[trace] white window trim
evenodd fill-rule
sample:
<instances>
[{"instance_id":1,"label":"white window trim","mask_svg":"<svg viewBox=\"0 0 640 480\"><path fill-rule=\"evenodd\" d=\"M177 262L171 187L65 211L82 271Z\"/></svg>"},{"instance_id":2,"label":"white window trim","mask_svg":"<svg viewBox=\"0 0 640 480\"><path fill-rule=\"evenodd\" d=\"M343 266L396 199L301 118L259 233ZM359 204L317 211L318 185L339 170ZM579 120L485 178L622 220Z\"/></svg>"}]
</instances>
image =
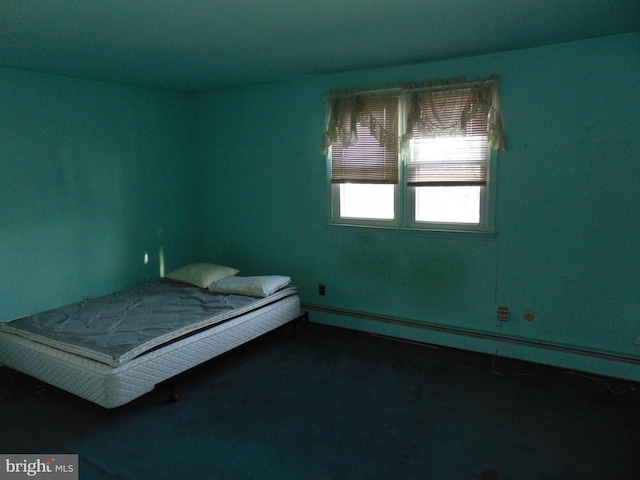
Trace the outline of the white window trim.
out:
<instances>
[{"instance_id":1,"label":"white window trim","mask_svg":"<svg viewBox=\"0 0 640 480\"><path fill-rule=\"evenodd\" d=\"M402 225L401 219L403 218L401 210L402 206L401 195L400 191L403 190L400 185L394 185L394 220L373 219L358 217L342 217L339 215L340 195L340 183L333 183L330 185L331 195L331 210L332 214L331 223L342 225L360 226L398 228L406 227L406 225Z\"/></svg>"},{"instance_id":2,"label":"white window trim","mask_svg":"<svg viewBox=\"0 0 640 480\"><path fill-rule=\"evenodd\" d=\"M459 231L482 232L492 233L495 232L495 193L496 191L494 178L497 161L497 153L487 146L487 171L486 184L482 188L482 192L480 198L480 218L478 223L470 223L448 222L444 223L432 222L420 222L415 220L415 201L413 188L405 184L406 194L406 203L407 211L406 215L407 223L407 228L426 230L445 231Z\"/></svg>"},{"instance_id":3,"label":"white window trim","mask_svg":"<svg viewBox=\"0 0 640 480\"><path fill-rule=\"evenodd\" d=\"M371 227L443 232L495 233L495 217L497 152L487 146L487 176L483 194L481 195L480 220L479 224L420 222L412 221L415 217L415 205L412 188L406 184L406 159L399 153L399 184L395 186L394 205L395 219L390 221L375 219L340 217L339 213L340 197L340 184L331 182L331 153L330 148L327 157L327 176L326 180L329 185L329 193L330 213L329 224L359 227Z\"/></svg>"},{"instance_id":4,"label":"white window trim","mask_svg":"<svg viewBox=\"0 0 640 480\"><path fill-rule=\"evenodd\" d=\"M334 90L325 94L326 114L325 131L323 135L321 152L326 154L327 168L328 199L330 206L328 223L334 225L346 225L379 228L397 228L407 230L494 234L496 230L495 222L497 151L506 151L506 139L498 75L492 75L487 79L468 82L461 78L431 80L420 83L403 84L399 83L393 87L370 89ZM340 217L340 184L331 182L331 144L339 138L346 142L350 141L348 137L343 137L339 126L345 113L352 106L349 102L353 95L366 95L394 91L398 91L398 139L402 138L408 127L407 123L410 98L415 98L409 92L434 89L439 90L447 90L450 84L454 88L474 88L479 85L489 90L483 92L482 102L488 109L487 127L488 127L485 183L481 188L479 223L446 222L442 223L415 221L415 208L414 187L407 184L407 156L406 148L401 148L398 154L398 182L394 188L394 209L395 215L394 220Z\"/></svg>"}]
</instances>

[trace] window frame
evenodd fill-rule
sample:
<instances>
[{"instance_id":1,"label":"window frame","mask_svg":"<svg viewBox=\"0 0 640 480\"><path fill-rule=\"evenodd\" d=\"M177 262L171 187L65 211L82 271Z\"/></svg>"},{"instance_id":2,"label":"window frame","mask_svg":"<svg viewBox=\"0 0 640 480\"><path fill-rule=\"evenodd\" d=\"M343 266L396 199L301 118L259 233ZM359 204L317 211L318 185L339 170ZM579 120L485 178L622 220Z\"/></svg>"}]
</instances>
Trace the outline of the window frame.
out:
<instances>
[{"instance_id":1,"label":"window frame","mask_svg":"<svg viewBox=\"0 0 640 480\"><path fill-rule=\"evenodd\" d=\"M332 149L330 145L326 153L327 168L327 181L329 185L330 215L330 224L359 227L396 228L409 230L472 233L495 233L495 212L497 153L487 142L486 151L486 183L481 187L479 219L479 223L437 222L419 221L415 219L415 187L407 184L408 152L398 151L398 183L394 185L394 220L389 220L358 217L340 217L341 194L340 189L341 183L333 183L331 175L332 163ZM405 128L407 101L407 95L400 93L397 98L398 102L398 134L402 135Z\"/></svg>"},{"instance_id":2,"label":"window frame","mask_svg":"<svg viewBox=\"0 0 640 480\"><path fill-rule=\"evenodd\" d=\"M486 160L487 164L486 183L481 188L479 211L479 223L447 222L429 222L416 220L416 212L415 187L405 184L407 191L406 202L407 212L406 216L407 222L407 228L426 230L447 231L457 231L480 232L495 233L495 176L497 152L493 151L487 144L487 149Z\"/></svg>"},{"instance_id":3,"label":"window frame","mask_svg":"<svg viewBox=\"0 0 640 480\"><path fill-rule=\"evenodd\" d=\"M364 226L373 227L401 228L407 226L402 223L403 216L401 213L402 202L399 200L400 196L401 185L397 184L393 185L394 191L394 218L390 220L382 219L359 217L340 217L341 194L340 187L342 183L332 183L329 178L331 193L331 223L339 225ZM331 168L330 162L328 167Z\"/></svg>"}]
</instances>

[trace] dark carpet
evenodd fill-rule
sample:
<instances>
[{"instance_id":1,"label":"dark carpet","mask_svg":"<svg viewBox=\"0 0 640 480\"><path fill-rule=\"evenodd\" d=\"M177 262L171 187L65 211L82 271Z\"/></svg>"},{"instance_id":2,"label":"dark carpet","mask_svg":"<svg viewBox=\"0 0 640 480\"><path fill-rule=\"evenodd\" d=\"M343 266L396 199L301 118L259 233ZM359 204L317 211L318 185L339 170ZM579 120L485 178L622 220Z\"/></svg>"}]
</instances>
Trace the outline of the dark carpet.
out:
<instances>
[{"instance_id":1,"label":"dark carpet","mask_svg":"<svg viewBox=\"0 0 640 480\"><path fill-rule=\"evenodd\" d=\"M593 480L640 479L640 387L636 384L578 374L558 369L447 348L434 348L311 323L302 323L294 341L288 329L279 330L178 377L176 384L179 402L167 403L168 386L160 386L153 392L122 407L110 411L4 367L0 369L0 453L79 453L81 479L368 479L516 480L567 479Z\"/></svg>"}]
</instances>

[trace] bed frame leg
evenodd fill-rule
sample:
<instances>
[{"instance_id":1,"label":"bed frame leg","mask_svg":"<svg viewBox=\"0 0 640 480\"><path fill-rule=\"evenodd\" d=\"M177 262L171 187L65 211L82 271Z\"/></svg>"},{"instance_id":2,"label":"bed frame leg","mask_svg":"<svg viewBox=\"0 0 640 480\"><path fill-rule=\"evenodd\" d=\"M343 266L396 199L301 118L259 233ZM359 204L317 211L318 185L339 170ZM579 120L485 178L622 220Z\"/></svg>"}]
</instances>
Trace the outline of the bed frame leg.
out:
<instances>
[{"instance_id":1,"label":"bed frame leg","mask_svg":"<svg viewBox=\"0 0 640 480\"><path fill-rule=\"evenodd\" d=\"M173 382L169 384L169 387L170 391L167 399L169 403L174 403L178 402L180 396L175 393L175 382L174 384Z\"/></svg>"},{"instance_id":2,"label":"bed frame leg","mask_svg":"<svg viewBox=\"0 0 640 480\"><path fill-rule=\"evenodd\" d=\"M297 328L298 322L302 320L304 321L308 321L308 313L306 310L304 313L297 317L292 321L292 332L290 336L290 338L295 339L297 339Z\"/></svg>"}]
</instances>

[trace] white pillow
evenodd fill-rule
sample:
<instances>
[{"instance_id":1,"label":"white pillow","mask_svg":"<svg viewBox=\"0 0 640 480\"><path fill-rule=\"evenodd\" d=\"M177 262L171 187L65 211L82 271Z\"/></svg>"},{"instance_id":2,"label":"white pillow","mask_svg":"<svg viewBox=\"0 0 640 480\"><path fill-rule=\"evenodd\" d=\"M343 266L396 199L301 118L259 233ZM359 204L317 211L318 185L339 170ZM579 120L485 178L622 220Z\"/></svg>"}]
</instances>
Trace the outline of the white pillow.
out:
<instances>
[{"instance_id":1,"label":"white pillow","mask_svg":"<svg viewBox=\"0 0 640 480\"><path fill-rule=\"evenodd\" d=\"M230 276L237 274L239 270L225 266L208 263L195 263L184 266L173 271L166 275L167 278L180 282L185 283L203 288L208 288L212 283Z\"/></svg>"},{"instance_id":2,"label":"white pillow","mask_svg":"<svg viewBox=\"0 0 640 480\"><path fill-rule=\"evenodd\" d=\"M238 277L240 276L227 277L216 282L209 286L209 290L216 293L233 294L261 297L266 297L286 286L291 282L291 278L287 276L275 275L261 276Z\"/></svg>"}]
</instances>

